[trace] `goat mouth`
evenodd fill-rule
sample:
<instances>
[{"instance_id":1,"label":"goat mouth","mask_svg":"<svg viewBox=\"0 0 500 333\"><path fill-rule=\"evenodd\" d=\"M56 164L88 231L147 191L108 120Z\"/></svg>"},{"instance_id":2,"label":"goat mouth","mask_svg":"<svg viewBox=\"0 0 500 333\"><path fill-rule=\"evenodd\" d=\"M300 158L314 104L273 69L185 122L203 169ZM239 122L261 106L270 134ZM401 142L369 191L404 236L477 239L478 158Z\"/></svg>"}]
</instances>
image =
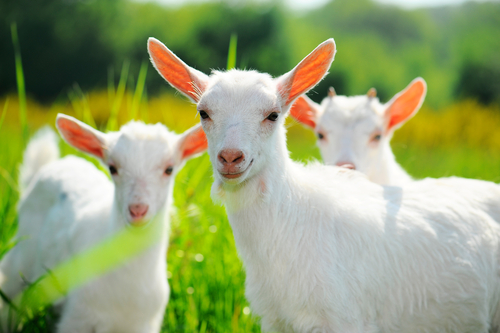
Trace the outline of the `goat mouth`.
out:
<instances>
[{"instance_id":1,"label":"goat mouth","mask_svg":"<svg viewBox=\"0 0 500 333\"><path fill-rule=\"evenodd\" d=\"M129 224L134 227L140 227L145 225L148 224L149 220L147 219L130 219Z\"/></svg>"},{"instance_id":2,"label":"goat mouth","mask_svg":"<svg viewBox=\"0 0 500 333\"><path fill-rule=\"evenodd\" d=\"M356 166L351 162L339 162L334 165L336 166L347 169L356 170Z\"/></svg>"},{"instance_id":3,"label":"goat mouth","mask_svg":"<svg viewBox=\"0 0 500 333\"><path fill-rule=\"evenodd\" d=\"M140 216L135 216L129 212L128 219L128 225L130 225L132 227L141 227L146 225L150 222L151 218L150 218L149 214L139 217Z\"/></svg>"},{"instance_id":4,"label":"goat mouth","mask_svg":"<svg viewBox=\"0 0 500 333\"><path fill-rule=\"evenodd\" d=\"M253 163L253 158L252 160L244 171L237 173L225 173L219 172L224 178L229 179L235 179L239 178L243 175L249 170Z\"/></svg>"}]
</instances>

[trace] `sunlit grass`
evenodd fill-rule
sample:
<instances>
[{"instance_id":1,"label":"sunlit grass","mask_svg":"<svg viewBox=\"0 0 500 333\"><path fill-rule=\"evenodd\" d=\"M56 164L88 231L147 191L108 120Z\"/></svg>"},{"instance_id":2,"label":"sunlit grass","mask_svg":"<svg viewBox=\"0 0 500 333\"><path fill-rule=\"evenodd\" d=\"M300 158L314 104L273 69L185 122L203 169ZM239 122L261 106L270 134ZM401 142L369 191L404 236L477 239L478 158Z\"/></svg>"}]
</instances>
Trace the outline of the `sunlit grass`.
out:
<instances>
[{"instance_id":1,"label":"sunlit grass","mask_svg":"<svg viewBox=\"0 0 500 333\"><path fill-rule=\"evenodd\" d=\"M228 50L227 69L228 70L232 69L236 67L236 63L237 45L237 34L233 33L230 38L229 48Z\"/></svg>"}]
</instances>

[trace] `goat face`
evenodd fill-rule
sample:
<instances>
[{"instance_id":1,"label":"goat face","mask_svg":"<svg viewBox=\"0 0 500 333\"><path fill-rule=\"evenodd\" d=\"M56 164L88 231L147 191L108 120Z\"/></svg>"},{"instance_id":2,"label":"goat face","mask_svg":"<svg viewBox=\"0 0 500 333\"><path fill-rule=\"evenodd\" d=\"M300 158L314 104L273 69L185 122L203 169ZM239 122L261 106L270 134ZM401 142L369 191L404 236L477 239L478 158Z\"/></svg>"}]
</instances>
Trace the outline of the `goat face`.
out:
<instances>
[{"instance_id":1,"label":"goat face","mask_svg":"<svg viewBox=\"0 0 500 333\"><path fill-rule=\"evenodd\" d=\"M266 161L273 160L272 156L273 137L278 127L284 120L284 114L276 94L276 89L273 81L270 76L255 72L233 71L222 73L217 72L212 76L213 84L202 96L198 105L201 121L209 143L209 153L216 177L223 182L234 184L240 183L258 173Z\"/></svg>"},{"instance_id":2,"label":"goat face","mask_svg":"<svg viewBox=\"0 0 500 333\"><path fill-rule=\"evenodd\" d=\"M337 96L333 98L326 98L322 104L324 111L318 120L318 124L315 129L318 144L325 164L348 167L366 173L375 168L381 158L384 145L388 145L390 137L383 132L384 120L377 109L378 103L364 96L349 97Z\"/></svg>"},{"instance_id":3,"label":"goat face","mask_svg":"<svg viewBox=\"0 0 500 333\"><path fill-rule=\"evenodd\" d=\"M180 135L168 131L165 126L159 124L153 125L146 125L141 122L131 122L123 126L119 132L103 133L71 117L63 115L58 115L56 122L59 132L68 143L80 150L100 159L108 168L115 185L114 201L118 213L129 224L140 225L150 220L164 209L169 194L172 189L173 177L184 161L196 154L204 151L207 146L205 135L200 126L198 125Z\"/></svg>"}]
</instances>

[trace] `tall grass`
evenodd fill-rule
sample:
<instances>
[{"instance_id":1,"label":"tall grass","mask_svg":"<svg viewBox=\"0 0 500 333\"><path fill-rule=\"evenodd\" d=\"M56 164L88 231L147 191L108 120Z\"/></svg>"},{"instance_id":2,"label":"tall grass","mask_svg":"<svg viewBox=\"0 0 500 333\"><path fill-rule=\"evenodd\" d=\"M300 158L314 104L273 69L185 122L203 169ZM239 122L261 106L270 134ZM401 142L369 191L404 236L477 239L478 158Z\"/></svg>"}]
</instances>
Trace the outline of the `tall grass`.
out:
<instances>
[{"instance_id":1,"label":"tall grass","mask_svg":"<svg viewBox=\"0 0 500 333\"><path fill-rule=\"evenodd\" d=\"M135 120L138 119L139 110L140 104L142 100L145 87L146 78L147 74L148 62L143 62L141 66L135 90L132 101L132 104L130 112L129 119Z\"/></svg>"},{"instance_id":2,"label":"tall grass","mask_svg":"<svg viewBox=\"0 0 500 333\"><path fill-rule=\"evenodd\" d=\"M227 71L236 67L237 44L237 35L234 33L232 33L230 39L228 52L227 67Z\"/></svg>"},{"instance_id":3,"label":"tall grass","mask_svg":"<svg viewBox=\"0 0 500 333\"><path fill-rule=\"evenodd\" d=\"M20 46L18 36L16 23L11 24L11 32L15 55L15 67L17 84L19 101L19 115L22 131L23 141L25 145L29 137L28 136L27 116L26 99L26 94L24 76L21 55Z\"/></svg>"},{"instance_id":4,"label":"tall grass","mask_svg":"<svg viewBox=\"0 0 500 333\"><path fill-rule=\"evenodd\" d=\"M124 96L129 69L130 64L127 60L123 64L119 82L116 91L113 89L109 89L110 92L113 92L109 99L113 101L111 108L110 115L106 127L106 131L116 131L118 128L118 113ZM112 83L111 85L113 88L114 86Z\"/></svg>"},{"instance_id":5,"label":"tall grass","mask_svg":"<svg viewBox=\"0 0 500 333\"><path fill-rule=\"evenodd\" d=\"M0 116L0 132L2 127L2 126L5 119L6 114L9 102L9 99L7 99L4 103L2 114Z\"/></svg>"},{"instance_id":6,"label":"tall grass","mask_svg":"<svg viewBox=\"0 0 500 333\"><path fill-rule=\"evenodd\" d=\"M91 109L89 103L87 94L84 93L79 86L75 84L73 90L68 93L68 97L71 104L75 112L77 117L86 123L95 128L96 128L96 124L94 119L92 115Z\"/></svg>"}]
</instances>

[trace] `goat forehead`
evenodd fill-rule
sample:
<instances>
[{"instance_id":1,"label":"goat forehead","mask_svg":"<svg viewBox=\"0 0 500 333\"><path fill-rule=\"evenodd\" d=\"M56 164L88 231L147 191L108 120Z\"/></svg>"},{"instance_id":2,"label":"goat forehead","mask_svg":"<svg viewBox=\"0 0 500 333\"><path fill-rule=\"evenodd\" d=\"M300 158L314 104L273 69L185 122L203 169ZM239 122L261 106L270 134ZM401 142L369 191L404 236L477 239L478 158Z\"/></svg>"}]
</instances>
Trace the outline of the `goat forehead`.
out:
<instances>
[{"instance_id":1,"label":"goat forehead","mask_svg":"<svg viewBox=\"0 0 500 333\"><path fill-rule=\"evenodd\" d=\"M168 141L150 140L143 140L131 139L125 136L119 138L110 155L111 159L122 167L126 167L128 169L136 169L148 166L156 167L165 160L172 154L173 149Z\"/></svg>"},{"instance_id":2,"label":"goat forehead","mask_svg":"<svg viewBox=\"0 0 500 333\"><path fill-rule=\"evenodd\" d=\"M159 123L155 124L145 124L140 121L132 121L124 125L123 125L118 133L121 136L127 137L132 140L136 139L139 140L152 140L150 141L159 140L175 140L176 134L171 132L163 125Z\"/></svg>"},{"instance_id":3,"label":"goat forehead","mask_svg":"<svg viewBox=\"0 0 500 333\"><path fill-rule=\"evenodd\" d=\"M379 110L379 102L377 98L370 99L365 96L354 96L350 97L342 96L336 96L333 98L325 98L321 105L324 111L320 120L321 125L328 129L341 128L361 128L368 129L382 125L383 119Z\"/></svg>"},{"instance_id":4,"label":"goat forehead","mask_svg":"<svg viewBox=\"0 0 500 333\"><path fill-rule=\"evenodd\" d=\"M278 103L275 84L271 77L267 74L259 73L255 71L232 70L227 72L216 72L211 76L211 80L206 92L202 96L199 103L199 108L208 108L215 115L221 114L225 115L230 114L242 114L261 113L278 107Z\"/></svg>"},{"instance_id":5,"label":"goat forehead","mask_svg":"<svg viewBox=\"0 0 500 333\"><path fill-rule=\"evenodd\" d=\"M176 134L170 132L162 125L147 125L136 122L132 127L129 123L122 128L115 140L113 145L110 150L110 159L115 163L131 171L144 172L149 169L158 167L166 161L172 154L178 139Z\"/></svg>"},{"instance_id":6,"label":"goat forehead","mask_svg":"<svg viewBox=\"0 0 500 333\"><path fill-rule=\"evenodd\" d=\"M251 71L234 69L225 72L215 71L213 73L210 77L210 84L209 88L216 84L226 84L226 87L235 85L249 89L253 88L254 85L264 85L270 88L274 86L274 82L272 78L269 74L265 73L261 73L256 71L250 70Z\"/></svg>"}]
</instances>

